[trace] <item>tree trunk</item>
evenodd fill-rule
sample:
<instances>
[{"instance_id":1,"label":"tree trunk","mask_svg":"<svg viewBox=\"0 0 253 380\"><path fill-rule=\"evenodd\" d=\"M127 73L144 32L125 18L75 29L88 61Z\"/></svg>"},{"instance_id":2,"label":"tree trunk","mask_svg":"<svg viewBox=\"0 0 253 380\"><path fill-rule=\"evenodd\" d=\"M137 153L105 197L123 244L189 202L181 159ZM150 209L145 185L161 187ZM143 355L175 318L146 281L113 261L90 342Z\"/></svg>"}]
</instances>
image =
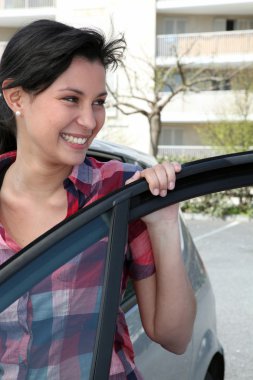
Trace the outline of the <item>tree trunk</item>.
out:
<instances>
[{"instance_id":1,"label":"tree trunk","mask_svg":"<svg viewBox=\"0 0 253 380\"><path fill-rule=\"evenodd\" d=\"M150 154L154 155L156 158L158 151L158 146L159 138L161 130L161 116L160 112L158 112L150 117L149 119L150 131Z\"/></svg>"}]
</instances>

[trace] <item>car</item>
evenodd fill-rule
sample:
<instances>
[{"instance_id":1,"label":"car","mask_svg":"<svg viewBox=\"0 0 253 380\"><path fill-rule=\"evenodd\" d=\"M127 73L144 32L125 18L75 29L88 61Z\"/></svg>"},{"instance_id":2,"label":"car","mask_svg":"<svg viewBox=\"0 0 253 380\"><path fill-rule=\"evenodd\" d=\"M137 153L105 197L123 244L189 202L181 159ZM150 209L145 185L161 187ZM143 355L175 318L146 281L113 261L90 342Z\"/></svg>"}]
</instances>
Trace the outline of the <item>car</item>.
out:
<instances>
[{"instance_id":1,"label":"car","mask_svg":"<svg viewBox=\"0 0 253 380\"><path fill-rule=\"evenodd\" d=\"M202 195L237 187L249 186L253 185L253 152L242 153L220 156L184 164L181 172L177 174L176 188L164 197L154 197L148 189L146 181L142 179L110 194L81 210L46 233L23 249L0 266L0 312L4 312L7 307L15 304L16 300L42 281L51 273L80 254L85 252L84 277L89 275L90 261L94 247L102 242L104 248L99 258L101 282L101 291L97 300L97 313L89 325L92 329L83 332L89 335L92 352L87 362L86 371L82 378L97 380L107 379L109 373L116 318L119 305L119 293L127 235L128 223L149 213L171 204ZM215 299L207 272L184 221L183 215L180 213L181 237L181 246L185 264L197 301L197 314L192 339L184 355L177 355L170 353L148 339L141 325L138 308L133 290L130 282L121 305L125 313L136 355L137 366L143 374L145 380L157 379L176 380L224 380L224 353L216 331ZM93 142L89 154L104 160L115 158L127 162L131 160L145 166L145 155L120 146L118 151L111 143ZM61 281L68 281L63 272ZM86 305L84 299L81 305ZM70 367L69 374L73 373Z\"/></svg>"},{"instance_id":2,"label":"car","mask_svg":"<svg viewBox=\"0 0 253 380\"><path fill-rule=\"evenodd\" d=\"M143 330L137 305L133 287L129 284L124 298L121 303L122 310L124 310L135 352L137 365L146 380L164 379L169 380L224 380L225 364L224 353L223 348L217 336L216 321L215 299L210 281L206 270L188 229L184 220L184 217L181 211L180 216L181 240L181 248L186 268L194 290L197 303L197 314L192 339L185 353L179 356L168 352L159 345L149 339ZM131 148L113 143L95 139L89 150L88 154L99 160L106 161L109 159L115 159L125 162L136 164L144 168L154 165L158 162L153 156ZM155 357L155 361L150 359Z\"/></svg>"},{"instance_id":3,"label":"car","mask_svg":"<svg viewBox=\"0 0 253 380\"><path fill-rule=\"evenodd\" d=\"M118 160L122 162L138 165L144 168L152 166L156 164L157 160L153 156L148 154L129 147L118 144L97 139L94 139L88 151L88 155L93 157L97 159L97 160L106 161L114 159Z\"/></svg>"}]
</instances>

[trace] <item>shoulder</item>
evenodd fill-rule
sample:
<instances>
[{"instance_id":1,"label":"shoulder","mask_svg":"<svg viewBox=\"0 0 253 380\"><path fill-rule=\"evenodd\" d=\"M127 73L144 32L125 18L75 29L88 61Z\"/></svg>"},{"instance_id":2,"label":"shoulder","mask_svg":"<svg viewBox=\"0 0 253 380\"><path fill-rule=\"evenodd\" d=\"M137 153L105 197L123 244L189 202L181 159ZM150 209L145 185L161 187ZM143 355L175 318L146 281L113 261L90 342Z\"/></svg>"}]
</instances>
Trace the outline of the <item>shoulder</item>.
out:
<instances>
[{"instance_id":1,"label":"shoulder","mask_svg":"<svg viewBox=\"0 0 253 380\"><path fill-rule=\"evenodd\" d=\"M81 192L93 199L93 197L98 198L124 186L127 179L131 178L137 170L143 170L139 166L132 164L124 163L120 161L115 160L111 160L106 162L99 161L91 157L87 157L83 163L74 167L69 179Z\"/></svg>"}]
</instances>

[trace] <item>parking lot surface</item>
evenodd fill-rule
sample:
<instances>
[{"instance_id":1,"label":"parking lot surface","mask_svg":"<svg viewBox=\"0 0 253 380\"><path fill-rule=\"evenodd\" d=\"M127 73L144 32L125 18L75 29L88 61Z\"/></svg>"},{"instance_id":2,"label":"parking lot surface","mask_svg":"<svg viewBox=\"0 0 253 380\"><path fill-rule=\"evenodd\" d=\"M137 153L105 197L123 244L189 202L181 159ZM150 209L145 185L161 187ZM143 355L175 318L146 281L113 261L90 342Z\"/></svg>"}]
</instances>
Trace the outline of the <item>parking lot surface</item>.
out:
<instances>
[{"instance_id":1,"label":"parking lot surface","mask_svg":"<svg viewBox=\"0 0 253 380\"><path fill-rule=\"evenodd\" d=\"M225 380L253 380L253 333L253 221L242 219L229 220L225 221L220 219L202 218L198 218L194 219L187 217L186 222L194 238L196 245L205 264L211 280L215 294L217 310L218 330L218 334L225 350L226 370Z\"/></svg>"}]
</instances>

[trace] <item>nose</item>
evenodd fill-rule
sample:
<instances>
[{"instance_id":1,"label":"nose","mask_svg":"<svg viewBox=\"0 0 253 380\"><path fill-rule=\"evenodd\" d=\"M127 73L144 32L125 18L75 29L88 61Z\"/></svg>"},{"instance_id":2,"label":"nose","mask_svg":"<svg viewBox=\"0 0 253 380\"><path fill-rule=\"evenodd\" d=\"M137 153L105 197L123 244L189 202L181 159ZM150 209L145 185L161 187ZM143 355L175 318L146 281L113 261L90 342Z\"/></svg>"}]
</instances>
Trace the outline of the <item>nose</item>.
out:
<instances>
[{"instance_id":1,"label":"nose","mask_svg":"<svg viewBox=\"0 0 253 380\"><path fill-rule=\"evenodd\" d=\"M86 106L79 110L79 114L77 120L78 124L85 128L86 129L93 130L96 126L96 118L92 106Z\"/></svg>"}]
</instances>

